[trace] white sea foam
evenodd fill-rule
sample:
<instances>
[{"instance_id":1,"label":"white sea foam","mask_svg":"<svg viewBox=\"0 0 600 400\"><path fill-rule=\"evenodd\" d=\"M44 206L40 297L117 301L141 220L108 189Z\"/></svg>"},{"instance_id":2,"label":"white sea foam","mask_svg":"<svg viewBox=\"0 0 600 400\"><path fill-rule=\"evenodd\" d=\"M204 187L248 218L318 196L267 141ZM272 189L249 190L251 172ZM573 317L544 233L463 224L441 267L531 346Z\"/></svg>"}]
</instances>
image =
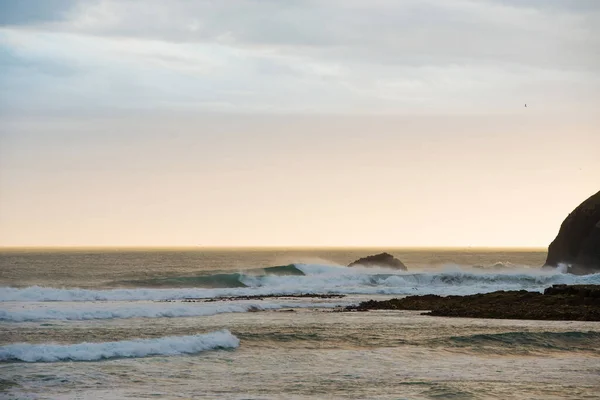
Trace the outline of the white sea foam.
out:
<instances>
[{"instance_id":1,"label":"white sea foam","mask_svg":"<svg viewBox=\"0 0 600 400\"><path fill-rule=\"evenodd\" d=\"M306 275L240 275L240 280L246 287L205 289L201 288L139 288L94 290L74 288L52 288L35 286L24 288L0 287L0 301L115 301L160 300L192 298L209 298L223 296L269 295L287 295L303 293L357 294L389 294L393 295L422 294L459 295L488 292L498 290L541 290L553 284L600 284L600 274L595 274L580 276L562 273L556 270L523 269L512 269L505 271L464 270L456 266L448 266L440 272L421 272L311 265L296 266Z\"/></svg>"},{"instance_id":2,"label":"white sea foam","mask_svg":"<svg viewBox=\"0 0 600 400\"><path fill-rule=\"evenodd\" d=\"M237 348L240 343L239 339L227 330L222 330L205 334L186 336L173 336L154 339L140 339L110 342L94 343L84 343L63 345L57 344L40 344L18 343L0 347L0 361L50 362L65 361L92 361L115 358L136 358L161 355L168 356L187 354L194 354L204 351L222 348Z\"/></svg>"},{"instance_id":3,"label":"white sea foam","mask_svg":"<svg viewBox=\"0 0 600 400\"><path fill-rule=\"evenodd\" d=\"M208 316L225 313L241 313L250 311L273 310L285 308L330 308L350 303L332 302L251 302L242 301L238 302L192 303L145 303L137 304L130 302L113 302L91 303L87 302L71 303L25 303L13 303L0 312L0 321L15 322L41 321L48 320L87 320L110 319L151 318L164 318Z\"/></svg>"}]
</instances>

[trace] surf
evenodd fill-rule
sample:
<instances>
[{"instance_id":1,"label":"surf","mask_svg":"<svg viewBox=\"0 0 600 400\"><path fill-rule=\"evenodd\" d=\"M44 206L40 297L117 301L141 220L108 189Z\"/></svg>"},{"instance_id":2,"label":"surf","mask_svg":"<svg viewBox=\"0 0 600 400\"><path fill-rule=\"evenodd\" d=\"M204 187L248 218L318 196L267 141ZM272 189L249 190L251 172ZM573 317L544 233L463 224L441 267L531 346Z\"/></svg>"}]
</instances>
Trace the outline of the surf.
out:
<instances>
[{"instance_id":1,"label":"surf","mask_svg":"<svg viewBox=\"0 0 600 400\"><path fill-rule=\"evenodd\" d=\"M348 304L339 302L263 302L259 301L247 302L227 302L220 301L209 304L189 303L148 303L136 305L129 302L123 303L81 303L75 304L65 303L49 308L44 305L48 303L32 303L28 308L16 307L5 310L0 310L0 321L7 322L35 322L51 320L71 321L86 320L103 320L145 318L169 318L210 316L227 313L239 313L285 309L314 308L333 308Z\"/></svg>"},{"instance_id":2,"label":"surf","mask_svg":"<svg viewBox=\"0 0 600 400\"><path fill-rule=\"evenodd\" d=\"M170 356L196 354L204 351L220 349L231 349L239 347L240 343L239 339L226 329L209 333L186 336L172 336L153 339L139 339L109 342L69 344L40 344L18 343L0 347L0 361L43 362L78 361L95 361L119 358L140 358L152 356Z\"/></svg>"},{"instance_id":3,"label":"surf","mask_svg":"<svg viewBox=\"0 0 600 400\"><path fill-rule=\"evenodd\" d=\"M295 264L261 269L262 273L253 273L219 274L207 275L202 278L202 282L218 282L219 287L186 287L196 278L182 277L167 278L172 282L180 282L187 279L185 287L161 287L168 281L162 280L160 285L122 288L92 289L72 288L58 288L34 286L23 288L6 287L0 288L0 301L40 302L53 301L110 301L173 300L189 298L210 298L232 296L323 294L412 295L419 294L464 295L502 290L519 290L540 291L554 284L600 284L600 273L588 275L575 275L553 271L544 271L537 269L521 269L506 271L485 271L474 269L465 269L455 266L448 266L441 271L400 271L381 268L351 268L336 266L305 264Z\"/></svg>"}]
</instances>

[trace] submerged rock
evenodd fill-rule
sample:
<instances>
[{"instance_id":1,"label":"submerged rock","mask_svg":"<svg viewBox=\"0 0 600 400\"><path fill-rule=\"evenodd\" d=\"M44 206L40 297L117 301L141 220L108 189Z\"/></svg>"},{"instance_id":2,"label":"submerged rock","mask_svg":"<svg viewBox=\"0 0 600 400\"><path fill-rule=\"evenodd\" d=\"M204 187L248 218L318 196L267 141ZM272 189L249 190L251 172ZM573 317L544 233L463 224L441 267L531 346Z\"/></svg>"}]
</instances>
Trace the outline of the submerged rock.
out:
<instances>
[{"instance_id":1,"label":"submerged rock","mask_svg":"<svg viewBox=\"0 0 600 400\"><path fill-rule=\"evenodd\" d=\"M489 293L464 296L448 296L444 297L436 295L410 296L404 298L381 301L372 300L361 303L357 306L350 306L345 309L349 311L386 310L429 310L425 315L456 317L507 319L563 320L600 321L600 285L555 285L542 293L524 291L500 291Z\"/></svg>"},{"instance_id":2,"label":"submerged rock","mask_svg":"<svg viewBox=\"0 0 600 400\"><path fill-rule=\"evenodd\" d=\"M598 305L600 305L600 285L576 285L558 284L544 290L544 295L567 295L578 296L582 298L595 298Z\"/></svg>"},{"instance_id":3,"label":"submerged rock","mask_svg":"<svg viewBox=\"0 0 600 400\"><path fill-rule=\"evenodd\" d=\"M378 254L369 256L361 258L349 264L348 267L351 267L359 265L369 267L374 267L372 266L398 269L407 271L407 267L399 260L390 254L385 252Z\"/></svg>"},{"instance_id":4,"label":"submerged rock","mask_svg":"<svg viewBox=\"0 0 600 400\"><path fill-rule=\"evenodd\" d=\"M582 274L587 273L600 272L600 191L586 200L571 212L563 222L557 235L553 242L549 245L546 263L544 267L556 267L560 264L566 264L571 266L569 272Z\"/></svg>"}]
</instances>

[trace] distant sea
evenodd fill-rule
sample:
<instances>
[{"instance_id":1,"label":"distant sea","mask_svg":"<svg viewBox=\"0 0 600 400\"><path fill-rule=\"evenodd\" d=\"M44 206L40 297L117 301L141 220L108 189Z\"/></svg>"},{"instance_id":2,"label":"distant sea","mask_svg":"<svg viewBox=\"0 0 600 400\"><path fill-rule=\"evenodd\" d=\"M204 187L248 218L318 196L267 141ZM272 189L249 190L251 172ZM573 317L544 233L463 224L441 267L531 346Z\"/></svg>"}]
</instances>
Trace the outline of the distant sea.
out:
<instances>
[{"instance_id":1,"label":"distant sea","mask_svg":"<svg viewBox=\"0 0 600 400\"><path fill-rule=\"evenodd\" d=\"M569 399L598 398L600 393L600 322L465 319L424 316L418 311L339 312L340 308L369 299L383 299L416 294L456 295L506 290L540 291L554 284L600 284L600 274L579 276L540 269L546 254L544 250L488 249L201 249L0 249L0 399L117 399L121 398L216 399ZM354 259L385 250L406 263L408 272L381 268L345 267ZM319 297L291 297L303 294L336 295Z\"/></svg>"}]
</instances>

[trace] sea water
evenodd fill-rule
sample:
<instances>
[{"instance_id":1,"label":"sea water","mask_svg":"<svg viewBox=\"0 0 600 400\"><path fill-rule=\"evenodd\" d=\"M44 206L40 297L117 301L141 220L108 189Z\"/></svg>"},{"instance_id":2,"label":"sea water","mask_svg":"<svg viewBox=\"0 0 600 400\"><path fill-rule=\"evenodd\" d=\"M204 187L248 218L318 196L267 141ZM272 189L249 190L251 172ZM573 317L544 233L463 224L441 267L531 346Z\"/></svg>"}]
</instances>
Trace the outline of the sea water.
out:
<instances>
[{"instance_id":1,"label":"sea water","mask_svg":"<svg viewBox=\"0 0 600 400\"><path fill-rule=\"evenodd\" d=\"M409 271L374 268L343 267L354 259L380 251L376 249L300 250L213 250L200 248L183 250L4 250L0 256L0 398L37 398L94 399L101 398L312 399L323 398L378 399L507 399L598 398L600 391L600 322L465 319L424 316L420 311L339 312L342 307L369 299L385 299L414 294L468 294L504 290L540 291L553 284L600 283L600 274L581 276L539 270L546 253L539 251L489 250L388 250L407 264ZM333 295L318 297L289 297L302 294Z\"/></svg>"}]
</instances>

